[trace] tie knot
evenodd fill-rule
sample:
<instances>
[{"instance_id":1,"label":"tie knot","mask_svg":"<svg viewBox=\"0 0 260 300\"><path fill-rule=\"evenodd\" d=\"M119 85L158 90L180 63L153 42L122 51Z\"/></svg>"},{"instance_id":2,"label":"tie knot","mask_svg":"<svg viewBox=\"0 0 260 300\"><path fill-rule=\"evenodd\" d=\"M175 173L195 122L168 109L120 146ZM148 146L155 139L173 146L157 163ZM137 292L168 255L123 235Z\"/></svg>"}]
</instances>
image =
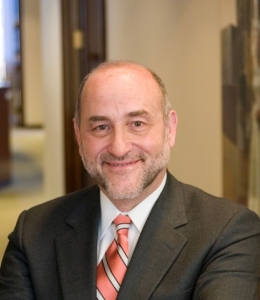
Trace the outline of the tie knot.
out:
<instances>
[{"instance_id":1,"label":"tie knot","mask_svg":"<svg viewBox=\"0 0 260 300\"><path fill-rule=\"evenodd\" d=\"M129 229L131 222L131 220L129 216L127 215L120 215L122 214L118 215L114 220L113 223L115 224L117 231L121 230L122 229Z\"/></svg>"}]
</instances>

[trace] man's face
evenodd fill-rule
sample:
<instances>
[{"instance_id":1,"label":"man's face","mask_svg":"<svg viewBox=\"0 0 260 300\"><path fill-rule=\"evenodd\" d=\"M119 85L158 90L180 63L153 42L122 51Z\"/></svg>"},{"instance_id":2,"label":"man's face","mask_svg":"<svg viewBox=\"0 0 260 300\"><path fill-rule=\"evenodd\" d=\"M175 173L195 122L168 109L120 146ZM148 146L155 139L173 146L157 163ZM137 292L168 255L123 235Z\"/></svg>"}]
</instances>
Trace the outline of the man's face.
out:
<instances>
[{"instance_id":1,"label":"man's face","mask_svg":"<svg viewBox=\"0 0 260 300\"><path fill-rule=\"evenodd\" d=\"M101 188L110 199L132 199L139 196L148 188L152 191L156 189L159 181L163 178L169 158L171 148L174 144L177 121L175 113L171 110L169 124L165 124L162 106L162 96L158 86L150 74L144 68L112 68L95 73L87 82L83 90L81 102L80 125L74 120L75 130L79 146L79 150L85 167Z\"/></svg>"}]
</instances>

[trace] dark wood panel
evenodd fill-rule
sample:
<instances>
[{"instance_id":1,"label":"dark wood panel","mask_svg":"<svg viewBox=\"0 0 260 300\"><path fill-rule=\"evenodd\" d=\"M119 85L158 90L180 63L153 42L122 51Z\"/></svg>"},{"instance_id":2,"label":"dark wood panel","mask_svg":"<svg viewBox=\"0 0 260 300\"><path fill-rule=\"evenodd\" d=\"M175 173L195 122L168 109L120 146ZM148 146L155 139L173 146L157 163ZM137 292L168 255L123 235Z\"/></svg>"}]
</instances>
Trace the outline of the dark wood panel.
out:
<instances>
[{"instance_id":1,"label":"dark wood panel","mask_svg":"<svg viewBox=\"0 0 260 300\"><path fill-rule=\"evenodd\" d=\"M84 77L96 66L101 62L105 60L105 7L104 0L63 0L62 3L63 52L64 80L64 113L65 139L65 148L66 192L71 192L89 185L93 183L90 177L83 167L78 151L78 147L75 139L72 120L73 120L76 101L79 86ZM82 37L82 45L80 42Z\"/></svg>"},{"instance_id":2,"label":"dark wood panel","mask_svg":"<svg viewBox=\"0 0 260 300\"><path fill-rule=\"evenodd\" d=\"M0 185L3 185L11 180L11 153L10 149L9 132L9 101L7 101L6 96L5 96L8 90L9 89L5 88L1 87L0 90Z\"/></svg>"}]
</instances>

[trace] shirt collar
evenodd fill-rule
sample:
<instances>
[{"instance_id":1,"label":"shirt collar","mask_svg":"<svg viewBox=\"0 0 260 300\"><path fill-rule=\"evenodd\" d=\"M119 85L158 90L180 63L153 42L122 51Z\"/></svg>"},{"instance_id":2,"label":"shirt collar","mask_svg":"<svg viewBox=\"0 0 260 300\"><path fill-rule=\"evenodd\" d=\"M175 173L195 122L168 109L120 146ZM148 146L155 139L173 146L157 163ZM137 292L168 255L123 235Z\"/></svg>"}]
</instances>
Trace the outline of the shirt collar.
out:
<instances>
[{"instance_id":1,"label":"shirt collar","mask_svg":"<svg viewBox=\"0 0 260 300\"><path fill-rule=\"evenodd\" d=\"M117 215L122 214L128 214L134 224L140 232L141 232L144 225L155 203L162 191L165 185L167 177L167 173L166 173L162 182L158 188L151 194L145 199L130 211L126 213L119 210L108 198L100 189L101 216L101 222L99 228L99 240L101 239Z\"/></svg>"}]
</instances>

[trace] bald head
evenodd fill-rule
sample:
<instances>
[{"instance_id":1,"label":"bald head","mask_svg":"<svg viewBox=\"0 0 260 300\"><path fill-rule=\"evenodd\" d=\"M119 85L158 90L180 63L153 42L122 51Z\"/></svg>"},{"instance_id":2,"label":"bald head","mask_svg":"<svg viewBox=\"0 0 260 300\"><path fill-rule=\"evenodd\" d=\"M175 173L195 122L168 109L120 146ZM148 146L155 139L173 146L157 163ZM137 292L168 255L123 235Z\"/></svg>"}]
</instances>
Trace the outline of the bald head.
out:
<instances>
[{"instance_id":1,"label":"bald head","mask_svg":"<svg viewBox=\"0 0 260 300\"><path fill-rule=\"evenodd\" d=\"M153 85L154 83L157 85L164 115L165 122L167 121L169 110L170 112L171 106L170 102L168 99L166 89L164 84L160 78L153 71L138 64L132 62L124 61L112 61L110 62L106 62L101 64L96 68L91 71L83 80L80 87L76 107L75 114L75 118L79 124L80 123L81 107L82 96L84 91L86 90L88 85L91 84L92 79L98 76L101 77L108 73L122 72L130 74L137 74L148 83L149 80Z\"/></svg>"}]
</instances>

